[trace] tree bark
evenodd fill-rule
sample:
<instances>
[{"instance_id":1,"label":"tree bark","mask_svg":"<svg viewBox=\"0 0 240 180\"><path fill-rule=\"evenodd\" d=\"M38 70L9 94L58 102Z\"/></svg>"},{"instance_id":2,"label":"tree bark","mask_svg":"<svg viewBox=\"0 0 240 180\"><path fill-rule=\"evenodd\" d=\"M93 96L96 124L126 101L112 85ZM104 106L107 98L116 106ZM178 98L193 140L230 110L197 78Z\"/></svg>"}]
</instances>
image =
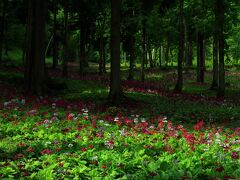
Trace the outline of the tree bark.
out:
<instances>
[{"instance_id":1,"label":"tree bark","mask_svg":"<svg viewBox=\"0 0 240 180\"><path fill-rule=\"evenodd\" d=\"M198 46L197 50L198 52L198 56L197 71L197 82L202 83L204 83L204 68L205 70L204 66L205 62L204 64L204 35L200 32L198 32L197 36L198 42L197 40Z\"/></svg>"},{"instance_id":2,"label":"tree bark","mask_svg":"<svg viewBox=\"0 0 240 180\"><path fill-rule=\"evenodd\" d=\"M134 78L134 72L135 58L136 58L135 53L135 40L134 33L136 32L131 32L133 33L131 37L130 38L130 42L129 40L130 46L129 53L130 57L130 61L129 74L127 79L129 80L133 80Z\"/></svg>"},{"instance_id":3,"label":"tree bark","mask_svg":"<svg viewBox=\"0 0 240 180\"><path fill-rule=\"evenodd\" d=\"M28 39L27 55L26 60L24 77L25 79L26 90L38 95L42 95L44 90L44 85L45 75L44 71L45 53L45 18L47 9L46 6L46 1L44 0L36 0L34 1L29 1L28 20L28 36L27 41Z\"/></svg>"},{"instance_id":4,"label":"tree bark","mask_svg":"<svg viewBox=\"0 0 240 180\"><path fill-rule=\"evenodd\" d=\"M215 9L216 15L216 21L218 32L219 50L219 63L218 80L219 81L218 86L217 97L223 97L225 94L225 72L224 55L224 17L224 0L217 0L216 3L216 11Z\"/></svg>"},{"instance_id":5,"label":"tree bark","mask_svg":"<svg viewBox=\"0 0 240 180\"><path fill-rule=\"evenodd\" d=\"M212 90L217 89L218 85L218 37L216 29L214 32L213 39L213 77L211 87Z\"/></svg>"},{"instance_id":6,"label":"tree bark","mask_svg":"<svg viewBox=\"0 0 240 180\"><path fill-rule=\"evenodd\" d=\"M146 54L146 21L144 18L142 25L143 25L142 30L142 54L141 69L141 82L144 82L145 80L145 70Z\"/></svg>"},{"instance_id":7,"label":"tree bark","mask_svg":"<svg viewBox=\"0 0 240 180\"><path fill-rule=\"evenodd\" d=\"M68 75L68 58L69 58L68 54L69 44L68 40L69 36L68 32L69 30L68 23L69 7L68 0L64 0L64 54L62 66L63 66L62 76L66 78Z\"/></svg>"},{"instance_id":8,"label":"tree bark","mask_svg":"<svg viewBox=\"0 0 240 180\"><path fill-rule=\"evenodd\" d=\"M53 31L53 53L52 57L53 59L52 68L55 69L56 69L56 68L58 64L58 45L57 30L57 10L58 12L57 3L58 5L57 0L55 0L53 1L54 5L53 14L54 14Z\"/></svg>"},{"instance_id":9,"label":"tree bark","mask_svg":"<svg viewBox=\"0 0 240 180\"><path fill-rule=\"evenodd\" d=\"M120 14L121 0L111 0L111 48L111 65L110 84L110 90L108 98L109 103L113 105L118 105L120 104L123 97L123 91L121 86L121 82L120 63Z\"/></svg>"},{"instance_id":10,"label":"tree bark","mask_svg":"<svg viewBox=\"0 0 240 180\"><path fill-rule=\"evenodd\" d=\"M85 74L84 69L86 68L84 68L86 60L86 36L87 34L85 25L83 21L81 19L80 35L80 48L79 50L80 54L79 52L80 56L80 66L79 71L80 75L84 75Z\"/></svg>"},{"instance_id":11,"label":"tree bark","mask_svg":"<svg viewBox=\"0 0 240 180\"><path fill-rule=\"evenodd\" d=\"M184 24L183 20L184 14L183 8L184 4L184 0L179 0L179 8L180 12L179 19L179 43L178 60L178 78L177 83L175 87L175 91L180 92L182 91L183 83L183 77L182 66L184 55L184 43L185 39L184 30Z\"/></svg>"},{"instance_id":12,"label":"tree bark","mask_svg":"<svg viewBox=\"0 0 240 180\"><path fill-rule=\"evenodd\" d=\"M6 14L7 2L9 0L4 0L0 3L2 3L2 12L0 18L0 62L2 61L3 55L3 46L4 40L5 24L5 18Z\"/></svg>"}]
</instances>

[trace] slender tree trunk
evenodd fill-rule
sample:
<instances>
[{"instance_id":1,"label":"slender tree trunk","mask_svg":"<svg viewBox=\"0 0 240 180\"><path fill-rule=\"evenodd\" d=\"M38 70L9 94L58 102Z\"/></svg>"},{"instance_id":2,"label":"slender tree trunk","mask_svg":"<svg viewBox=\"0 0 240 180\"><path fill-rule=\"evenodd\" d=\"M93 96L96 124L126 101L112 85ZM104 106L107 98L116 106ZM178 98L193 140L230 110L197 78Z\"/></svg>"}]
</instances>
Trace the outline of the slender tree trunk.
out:
<instances>
[{"instance_id":1,"label":"slender tree trunk","mask_svg":"<svg viewBox=\"0 0 240 180\"><path fill-rule=\"evenodd\" d=\"M68 26L68 21L69 7L68 0L64 0L64 50L63 65L62 63L63 68L62 75L63 77L67 77L68 75L68 57L69 59L68 54L69 44L68 40L69 36L68 31L69 27Z\"/></svg>"},{"instance_id":2,"label":"slender tree trunk","mask_svg":"<svg viewBox=\"0 0 240 180\"><path fill-rule=\"evenodd\" d=\"M80 75L84 75L85 74L84 69L84 67L86 59L86 34L87 34L86 29L84 22L81 22L80 38L80 54L79 52L80 56L80 67L79 71Z\"/></svg>"},{"instance_id":3,"label":"slender tree trunk","mask_svg":"<svg viewBox=\"0 0 240 180\"><path fill-rule=\"evenodd\" d=\"M170 47L169 42L167 39L166 46L165 59L165 65L167 68L169 61L169 51Z\"/></svg>"},{"instance_id":4,"label":"slender tree trunk","mask_svg":"<svg viewBox=\"0 0 240 180\"><path fill-rule=\"evenodd\" d=\"M184 35L184 26L183 19L184 15L183 8L184 4L184 0L179 0L179 7L180 11L179 20L179 33L180 31L179 38L179 43L178 60L178 78L177 83L175 87L175 91L180 92L182 91L183 83L183 77L182 66L184 55L184 42L185 38Z\"/></svg>"},{"instance_id":5,"label":"slender tree trunk","mask_svg":"<svg viewBox=\"0 0 240 180\"><path fill-rule=\"evenodd\" d=\"M24 38L24 42L22 52L22 63L25 64L26 57L27 45L28 41L27 43L28 33L27 35L28 31L28 27L26 24L25 29Z\"/></svg>"},{"instance_id":6,"label":"slender tree trunk","mask_svg":"<svg viewBox=\"0 0 240 180\"><path fill-rule=\"evenodd\" d=\"M223 97L225 94L225 72L224 55L224 17L224 0L217 0L216 3L216 11L215 9L216 15L216 22L218 31L219 49L219 63L218 80L219 81L218 86L217 97Z\"/></svg>"},{"instance_id":7,"label":"slender tree trunk","mask_svg":"<svg viewBox=\"0 0 240 180\"><path fill-rule=\"evenodd\" d=\"M110 90L108 99L110 104L116 105L120 104L123 97L123 93L121 85L121 81L120 64L120 16L121 0L111 0L111 48L111 65L110 84Z\"/></svg>"},{"instance_id":8,"label":"slender tree trunk","mask_svg":"<svg viewBox=\"0 0 240 180\"><path fill-rule=\"evenodd\" d=\"M100 41L99 39L100 45L99 43L100 47L99 52L100 57L99 62L99 74L102 75L103 73L103 66L104 56L103 58L104 52L104 40L103 35L103 31L101 28L100 33Z\"/></svg>"},{"instance_id":9,"label":"slender tree trunk","mask_svg":"<svg viewBox=\"0 0 240 180\"><path fill-rule=\"evenodd\" d=\"M144 82L145 80L145 70L146 54L146 22L147 21L143 20L142 36L142 54L141 69L141 81Z\"/></svg>"},{"instance_id":10,"label":"slender tree trunk","mask_svg":"<svg viewBox=\"0 0 240 180\"><path fill-rule=\"evenodd\" d=\"M198 47L197 52L198 50L198 56L197 71L197 82L204 83L204 68L205 70L204 66L205 62L204 64L204 35L201 33L199 31L197 36L198 36L197 40L198 38Z\"/></svg>"},{"instance_id":11,"label":"slender tree trunk","mask_svg":"<svg viewBox=\"0 0 240 180\"><path fill-rule=\"evenodd\" d=\"M52 56L53 60L52 67L54 69L56 69L56 68L58 64L58 46L57 31L57 10L58 12L57 4L57 0L54 0L54 7L53 14L54 12L53 32L53 56L52 54L53 58Z\"/></svg>"},{"instance_id":12,"label":"slender tree trunk","mask_svg":"<svg viewBox=\"0 0 240 180\"><path fill-rule=\"evenodd\" d=\"M104 40L103 54L103 73L106 74L106 45Z\"/></svg>"},{"instance_id":13,"label":"slender tree trunk","mask_svg":"<svg viewBox=\"0 0 240 180\"><path fill-rule=\"evenodd\" d=\"M135 38L133 34L130 38L130 43L129 41L130 45L130 53L129 51L130 59L130 63L129 74L127 79L129 80L133 80L134 78L134 71L135 57L136 59L135 54Z\"/></svg>"},{"instance_id":14,"label":"slender tree trunk","mask_svg":"<svg viewBox=\"0 0 240 180\"><path fill-rule=\"evenodd\" d=\"M188 47L187 60L187 64L188 68L192 67L193 63L193 49L192 51L193 47L192 49L192 42L193 44L192 39L192 33L190 29L188 36Z\"/></svg>"},{"instance_id":15,"label":"slender tree trunk","mask_svg":"<svg viewBox=\"0 0 240 180\"><path fill-rule=\"evenodd\" d=\"M7 5L7 1L9 0L4 0L0 3L2 3L2 13L0 15L0 62L2 61L3 55L3 46L4 40L5 24L5 20Z\"/></svg>"},{"instance_id":16,"label":"slender tree trunk","mask_svg":"<svg viewBox=\"0 0 240 180\"><path fill-rule=\"evenodd\" d=\"M218 36L216 30L215 30L213 38L213 78L212 82L211 89L217 89L218 85Z\"/></svg>"},{"instance_id":17,"label":"slender tree trunk","mask_svg":"<svg viewBox=\"0 0 240 180\"><path fill-rule=\"evenodd\" d=\"M161 69L162 65L162 45L159 49L159 66Z\"/></svg>"},{"instance_id":18,"label":"slender tree trunk","mask_svg":"<svg viewBox=\"0 0 240 180\"><path fill-rule=\"evenodd\" d=\"M28 39L27 55L26 60L25 71L24 75L26 88L27 90L32 92L35 94L39 95L43 94L44 86L45 75L44 71L45 53L45 17L47 9L46 6L46 1L44 0L36 0L34 1L29 1L28 20L28 36L27 41Z\"/></svg>"}]
</instances>

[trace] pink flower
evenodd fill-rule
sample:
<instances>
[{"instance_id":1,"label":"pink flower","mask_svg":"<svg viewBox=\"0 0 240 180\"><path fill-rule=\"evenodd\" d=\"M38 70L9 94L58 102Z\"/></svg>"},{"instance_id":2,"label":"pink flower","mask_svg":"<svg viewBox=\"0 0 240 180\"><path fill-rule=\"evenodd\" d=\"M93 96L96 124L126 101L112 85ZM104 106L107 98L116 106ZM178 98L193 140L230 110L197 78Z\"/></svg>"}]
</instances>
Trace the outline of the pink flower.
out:
<instances>
[{"instance_id":1,"label":"pink flower","mask_svg":"<svg viewBox=\"0 0 240 180\"><path fill-rule=\"evenodd\" d=\"M74 114L70 113L72 114L68 114L67 119L69 120L73 120Z\"/></svg>"},{"instance_id":2,"label":"pink flower","mask_svg":"<svg viewBox=\"0 0 240 180\"><path fill-rule=\"evenodd\" d=\"M203 121L199 121L194 125L194 129L197 131L198 131L203 128L204 124L204 122Z\"/></svg>"},{"instance_id":3,"label":"pink flower","mask_svg":"<svg viewBox=\"0 0 240 180\"><path fill-rule=\"evenodd\" d=\"M239 159L239 157L238 152L234 151L233 153L232 151L231 157L234 159Z\"/></svg>"}]
</instances>

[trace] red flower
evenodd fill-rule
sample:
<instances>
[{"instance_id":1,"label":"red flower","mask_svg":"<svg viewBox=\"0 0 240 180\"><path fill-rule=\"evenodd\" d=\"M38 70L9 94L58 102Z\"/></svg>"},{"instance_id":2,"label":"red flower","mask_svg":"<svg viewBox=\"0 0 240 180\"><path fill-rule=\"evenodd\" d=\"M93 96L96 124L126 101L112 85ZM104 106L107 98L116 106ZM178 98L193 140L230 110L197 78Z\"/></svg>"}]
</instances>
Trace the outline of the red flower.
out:
<instances>
[{"instance_id":1,"label":"red flower","mask_svg":"<svg viewBox=\"0 0 240 180\"><path fill-rule=\"evenodd\" d=\"M89 148L93 149L94 147L95 146L91 144L90 146L89 144Z\"/></svg>"},{"instance_id":2,"label":"red flower","mask_svg":"<svg viewBox=\"0 0 240 180\"><path fill-rule=\"evenodd\" d=\"M74 116L74 114L68 114L67 118L68 120L72 120Z\"/></svg>"},{"instance_id":3,"label":"red flower","mask_svg":"<svg viewBox=\"0 0 240 180\"><path fill-rule=\"evenodd\" d=\"M103 169L106 169L108 167L104 165L100 167Z\"/></svg>"},{"instance_id":4,"label":"red flower","mask_svg":"<svg viewBox=\"0 0 240 180\"><path fill-rule=\"evenodd\" d=\"M81 151L83 152L87 151L87 148L82 148Z\"/></svg>"},{"instance_id":5,"label":"red flower","mask_svg":"<svg viewBox=\"0 0 240 180\"><path fill-rule=\"evenodd\" d=\"M92 128L95 129L96 129L96 123L93 119L91 122L92 124Z\"/></svg>"},{"instance_id":6,"label":"red flower","mask_svg":"<svg viewBox=\"0 0 240 180\"><path fill-rule=\"evenodd\" d=\"M18 159L24 158L24 155L21 153L17 154L16 154L13 159L15 160Z\"/></svg>"},{"instance_id":7,"label":"red flower","mask_svg":"<svg viewBox=\"0 0 240 180\"><path fill-rule=\"evenodd\" d=\"M164 123L163 120L159 120L161 121L158 123L158 128L161 129L164 127Z\"/></svg>"},{"instance_id":8,"label":"red flower","mask_svg":"<svg viewBox=\"0 0 240 180\"><path fill-rule=\"evenodd\" d=\"M34 152L34 149L31 147L30 147L25 151L27 152L31 153L29 152Z\"/></svg>"},{"instance_id":9,"label":"red flower","mask_svg":"<svg viewBox=\"0 0 240 180\"><path fill-rule=\"evenodd\" d=\"M49 149L45 149L41 151L42 156L43 155L46 154L50 155L53 154L53 151Z\"/></svg>"},{"instance_id":10,"label":"red flower","mask_svg":"<svg viewBox=\"0 0 240 180\"><path fill-rule=\"evenodd\" d=\"M204 122L203 121L199 121L194 125L194 129L197 131L198 131L203 128L204 124Z\"/></svg>"},{"instance_id":11,"label":"red flower","mask_svg":"<svg viewBox=\"0 0 240 180\"><path fill-rule=\"evenodd\" d=\"M59 152L61 149L62 148L56 148L56 152Z\"/></svg>"},{"instance_id":12,"label":"red flower","mask_svg":"<svg viewBox=\"0 0 240 180\"><path fill-rule=\"evenodd\" d=\"M234 159L239 159L239 157L238 152L234 152L236 151L232 152L231 157Z\"/></svg>"}]
</instances>

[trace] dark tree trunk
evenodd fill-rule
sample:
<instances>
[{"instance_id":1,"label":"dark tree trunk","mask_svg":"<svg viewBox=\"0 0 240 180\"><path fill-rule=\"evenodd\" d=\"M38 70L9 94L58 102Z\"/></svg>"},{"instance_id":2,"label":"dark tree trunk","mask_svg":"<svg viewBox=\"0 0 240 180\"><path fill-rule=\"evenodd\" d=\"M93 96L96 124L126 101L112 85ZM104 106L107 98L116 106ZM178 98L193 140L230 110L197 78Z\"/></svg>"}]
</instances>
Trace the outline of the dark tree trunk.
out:
<instances>
[{"instance_id":1,"label":"dark tree trunk","mask_svg":"<svg viewBox=\"0 0 240 180\"><path fill-rule=\"evenodd\" d=\"M135 57L136 59L135 54L135 38L133 34L130 38L130 42L129 40L130 46L129 44L130 48L129 51L130 59L130 63L129 74L127 79L129 80L133 80L134 78L134 71Z\"/></svg>"},{"instance_id":2,"label":"dark tree trunk","mask_svg":"<svg viewBox=\"0 0 240 180\"><path fill-rule=\"evenodd\" d=\"M99 74L102 75L103 73L103 67L104 61L103 63L104 59L104 56L103 58L104 54L104 49L105 51L104 46L104 42L103 31L104 30L100 29L100 39L99 44L100 42L99 56L100 56L99 63Z\"/></svg>"},{"instance_id":3,"label":"dark tree trunk","mask_svg":"<svg viewBox=\"0 0 240 180\"><path fill-rule=\"evenodd\" d=\"M184 0L179 0L179 8L180 12L179 19L179 43L178 60L178 78L177 83L175 87L175 91L180 92L182 91L183 83L183 77L182 66L184 55L184 39L185 41L184 32L184 24L183 19L184 15L183 8L184 4Z\"/></svg>"},{"instance_id":4,"label":"dark tree trunk","mask_svg":"<svg viewBox=\"0 0 240 180\"><path fill-rule=\"evenodd\" d=\"M218 86L217 97L223 97L225 94L225 72L224 55L224 17L224 0L218 0L214 3L216 3L215 11L216 15L216 22L218 31L219 51L219 64L218 79L219 83Z\"/></svg>"},{"instance_id":5,"label":"dark tree trunk","mask_svg":"<svg viewBox=\"0 0 240 180\"><path fill-rule=\"evenodd\" d=\"M192 33L190 29L188 36L188 40L187 51L188 49L187 56L187 66L188 68L192 67L193 63L193 57L192 42L193 44L192 39Z\"/></svg>"},{"instance_id":6,"label":"dark tree trunk","mask_svg":"<svg viewBox=\"0 0 240 180\"><path fill-rule=\"evenodd\" d=\"M111 66L110 85L110 90L108 98L109 103L114 105L118 105L120 104L123 97L123 91L121 85L120 63L120 14L121 0L111 0L111 48Z\"/></svg>"},{"instance_id":7,"label":"dark tree trunk","mask_svg":"<svg viewBox=\"0 0 240 180\"><path fill-rule=\"evenodd\" d=\"M103 54L103 73L107 74L106 73L106 44L104 40Z\"/></svg>"},{"instance_id":8,"label":"dark tree trunk","mask_svg":"<svg viewBox=\"0 0 240 180\"><path fill-rule=\"evenodd\" d=\"M2 3L2 13L0 15L0 62L2 61L3 53L3 46L4 40L5 24L5 20L7 5L7 1L9 0L4 0L0 3Z\"/></svg>"},{"instance_id":9,"label":"dark tree trunk","mask_svg":"<svg viewBox=\"0 0 240 180\"><path fill-rule=\"evenodd\" d=\"M162 67L162 45L159 49L159 67Z\"/></svg>"},{"instance_id":10,"label":"dark tree trunk","mask_svg":"<svg viewBox=\"0 0 240 180\"><path fill-rule=\"evenodd\" d=\"M165 58L165 65L167 68L169 61L169 53L170 45L168 40L167 39L166 45Z\"/></svg>"},{"instance_id":11,"label":"dark tree trunk","mask_svg":"<svg viewBox=\"0 0 240 180\"><path fill-rule=\"evenodd\" d=\"M45 25L46 5L46 1L44 0L36 0L34 1L29 1L28 20L28 37L27 39L28 43L27 50L27 54L25 68L25 81L26 89L31 92L35 94L39 95L43 94L44 86L45 73L44 73L45 51Z\"/></svg>"},{"instance_id":12,"label":"dark tree trunk","mask_svg":"<svg viewBox=\"0 0 240 180\"><path fill-rule=\"evenodd\" d=\"M57 69L56 68L58 64L58 46L57 31L57 10L58 12L57 3L58 5L57 0L54 0L53 3L54 3L54 7L53 11L54 15L53 30L53 52L52 56L53 60L52 67L53 69Z\"/></svg>"},{"instance_id":13,"label":"dark tree trunk","mask_svg":"<svg viewBox=\"0 0 240 180\"><path fill-rule=\"evenodd\" d=\"M62 76L65 77L69 76L68 75L68 61L69 55L68 57L69 42L68 38L69 34L68 34L69 32L68 21L69 7L68 0L64 0L64 54L62 66L63 66Z\"/></svg>"},{"instance_id":14,"label":"dark tree trunk","mask_svg":"<svg viewBox=\"0 0 240 180\"><path fill-rule=\"evenodd\" d=\"M144 82L145 80L145 70L146 54L146 21L144 18L142 25L143 23L142 32L142 54L141 69L141 81Z\"/></svg>"},{"instance_id":15,"label":"dark tree trunk","mask_svg":"<svg viewBox=\"0 0 240 180\"><path fill-rule=\"evenodd\" d=\"M86 60L86 38L87 32L86 27L84 23L84 22L81 21L80 34L80 47L79 51L80 57L80 64L79 73L80 75L84 75L85 73L84 68Z\"/></svg>"},{"instance_id":16,"label":"dark tree trunk","mask_svg":"<svg viewBox=\"0 0 240 180\"><path fill-rule=\"evenodd\" d=\"M204 72L205 68L204 65L205 63L204 60L205 62L204 58L205 60L204 56L205 58L204 51L204 35L202 33L198 32L197 38L198 42L197 40L198 46L197 50L198 52L198 56L197 71L197 82L204 83Z\"/></svg>"},{"instance_id":17,"label":"dark tree trunk","mask_svg":"<svg viewBox=\"0 0 240 180\"><path fill-rule=\"evenodd\" d=\"M213 39L213 78L211 86L211 89L217 89L218 85L218 37L216 29L214 32Z\"/></svg>"}]
</instances>

